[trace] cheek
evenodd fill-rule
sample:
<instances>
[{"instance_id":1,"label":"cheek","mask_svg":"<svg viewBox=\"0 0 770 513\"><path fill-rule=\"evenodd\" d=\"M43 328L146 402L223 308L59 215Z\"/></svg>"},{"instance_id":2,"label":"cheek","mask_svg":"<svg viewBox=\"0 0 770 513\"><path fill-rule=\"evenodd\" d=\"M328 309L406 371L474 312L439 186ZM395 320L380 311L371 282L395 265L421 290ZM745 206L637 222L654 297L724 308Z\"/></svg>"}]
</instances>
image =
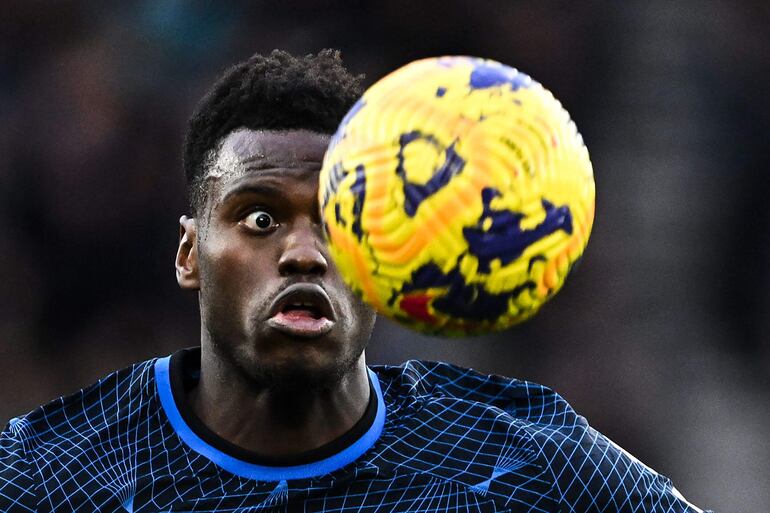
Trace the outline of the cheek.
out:
<instances>
[{"instance_id":1,"label":"cheek","mask_svg":"<svg viewBox=\"0 0 770 513\"><path fill-rule=\"evenodd\" d=\"M357 331L366 335L370 333L373 327L376 316L372 308L366 303L352 292L352 291L344 282L330 257L327 257L330 263L330 273L336 290L338 291L340 299L337 305L341 314L340 317L345 324L346 331Z\"/></svg>"},{"instance_id":2,"label":"cheek","mask_svg":"<svg viewBox=\"0 0 770 513\"><path fill-rule=\"evenodd\" d=\"M252 245L235 242L222 241L216 244L209 244L205 251L201 252L200 260L201 278L201 294L207 298L212 299L217 303L243 304L247 305L263 296L268 292L266 284L270 279L270 268L268 256L264 248L261 250Z\"/></svg>"},{"instance_id":3,"label":"cheek","mask_svg":"<svg viewBox=\"0 0 770 513\"><path fill-rule=\"evenodd\" d=\"M375 313L371 307L345 287L345 302L345 310L343 317L346 321L348 331L354 332L358 335L364 336L368 336L373 328L375 317Z\"/></svg>"}]
</instances>

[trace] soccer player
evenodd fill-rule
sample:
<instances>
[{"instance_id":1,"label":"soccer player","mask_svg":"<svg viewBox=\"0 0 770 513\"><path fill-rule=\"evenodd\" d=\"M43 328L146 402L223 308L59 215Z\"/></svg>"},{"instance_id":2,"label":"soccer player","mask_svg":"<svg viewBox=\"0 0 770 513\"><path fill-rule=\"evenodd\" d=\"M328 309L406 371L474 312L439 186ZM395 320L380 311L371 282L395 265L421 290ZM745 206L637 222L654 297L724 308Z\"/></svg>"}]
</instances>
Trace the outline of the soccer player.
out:
<instances>
[{"instance_id":1,"label":"soccer player","mask_svg":"<svg viewBox=\"0 0 770 513\"><path fill-rule=\"evenodd\" d=\"M267 57L257 55L229 69L202 100L190 121L183 153L192 215L182 216L175 274L181 288L199 292L201 345L123 369L78 392L11 420L0 437L0 512L327 511L696 512L665 479L593 429L554 391L533 383L482 374L446 363L411 361L396 367L366 366L365 350L376 315L343 284L325 246L317 198L318 174L330 136L361 92L358 80L344 69L335 51L299 58L276 50Z\"/></svg>"}]
</instances>

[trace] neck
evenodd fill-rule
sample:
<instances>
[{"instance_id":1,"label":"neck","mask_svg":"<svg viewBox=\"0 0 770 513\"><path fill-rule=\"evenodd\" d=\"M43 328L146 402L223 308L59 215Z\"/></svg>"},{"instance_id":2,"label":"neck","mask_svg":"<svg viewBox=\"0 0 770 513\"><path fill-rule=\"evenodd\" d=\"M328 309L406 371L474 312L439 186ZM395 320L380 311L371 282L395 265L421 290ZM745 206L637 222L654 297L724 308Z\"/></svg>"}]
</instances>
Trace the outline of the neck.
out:
<instances>
[{"instance_id":1,"label":"neck","mask_svg":"<svg viewBox=\"0 0 770 513\"><path fill-rule=\"evenodd\" d=\"M315 449L340 437L352 428L363 416L369 401L370 389L364 354L340 378L322 387L308 386L293 386L257 385L238 368L203 345L202 352L200 382L189 392L188 399L195 413L210 430L229 442L254 453L275 458L288 457Z\"/></svg>"}]
</instances>

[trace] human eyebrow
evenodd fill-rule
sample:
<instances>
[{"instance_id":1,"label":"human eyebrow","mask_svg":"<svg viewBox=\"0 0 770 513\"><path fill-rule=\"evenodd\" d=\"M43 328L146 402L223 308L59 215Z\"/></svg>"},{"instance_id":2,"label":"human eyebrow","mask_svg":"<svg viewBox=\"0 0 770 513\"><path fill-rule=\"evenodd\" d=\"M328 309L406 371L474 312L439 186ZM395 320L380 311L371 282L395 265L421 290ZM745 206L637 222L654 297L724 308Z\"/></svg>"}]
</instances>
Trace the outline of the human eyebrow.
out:
<instances>
[{"instance_id":1,"label":"human eyebrow","mask_svg":"<svg viewBox=\"0 0 770 513\"><path fill-rule=\"evenodd\" d=\"M309 155L302 154L291 158L277 158L274 156L256 155L250 156L241 160L240 164L244 166L247 171L273 169L285 167L290 167L298 162L305 164L321 165L321 163L316 155L308 154Z\"/></svg>"},{"instance_id":2,"label":"human eyebrow","mask_svg":"<svg viewBox=\"0 0 770 513\"><path fill-rule=\"evenodd\" d=\"M225 202L234 197L247 194L274 197L283 197L283 190L273 185L265 184L245 183L234 188L227 192L221 202Z\"/></svg>"},{"instance_id":3,"label":"human eyebrow","mask_svg":"<svg viewBox=\"0 0 770 513\"><path fill-rule=\"evenodd\" d=\"M272 159L260 158L249 158L243 160L240 164L244 167L244 171L247 172L259 171L274 170L281 167L281 163Z\"/></svg>"}]
</instances>

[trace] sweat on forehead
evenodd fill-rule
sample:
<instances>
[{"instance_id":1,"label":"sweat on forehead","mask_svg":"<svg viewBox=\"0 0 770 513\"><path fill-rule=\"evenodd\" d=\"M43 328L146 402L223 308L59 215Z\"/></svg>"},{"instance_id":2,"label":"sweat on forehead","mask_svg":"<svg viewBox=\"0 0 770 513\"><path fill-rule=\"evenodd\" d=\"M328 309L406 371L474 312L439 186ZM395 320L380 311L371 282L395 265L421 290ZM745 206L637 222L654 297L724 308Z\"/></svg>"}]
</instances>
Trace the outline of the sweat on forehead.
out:
<instances>
[{"instance_id":1,"label":"sweat on forehead","mask_svg":"<svg viewBox=\"0 0 770 513\"><path fill-rule=\"evenodd\" d=\"M214 178L237 177L252 171L269 168L292 168L320 166L330 139L329 135L303 130L255 130L242 128L232 132L223 138L209 156L209 163L206 167L205 179Z\"/></svg>"}]
</instances>

